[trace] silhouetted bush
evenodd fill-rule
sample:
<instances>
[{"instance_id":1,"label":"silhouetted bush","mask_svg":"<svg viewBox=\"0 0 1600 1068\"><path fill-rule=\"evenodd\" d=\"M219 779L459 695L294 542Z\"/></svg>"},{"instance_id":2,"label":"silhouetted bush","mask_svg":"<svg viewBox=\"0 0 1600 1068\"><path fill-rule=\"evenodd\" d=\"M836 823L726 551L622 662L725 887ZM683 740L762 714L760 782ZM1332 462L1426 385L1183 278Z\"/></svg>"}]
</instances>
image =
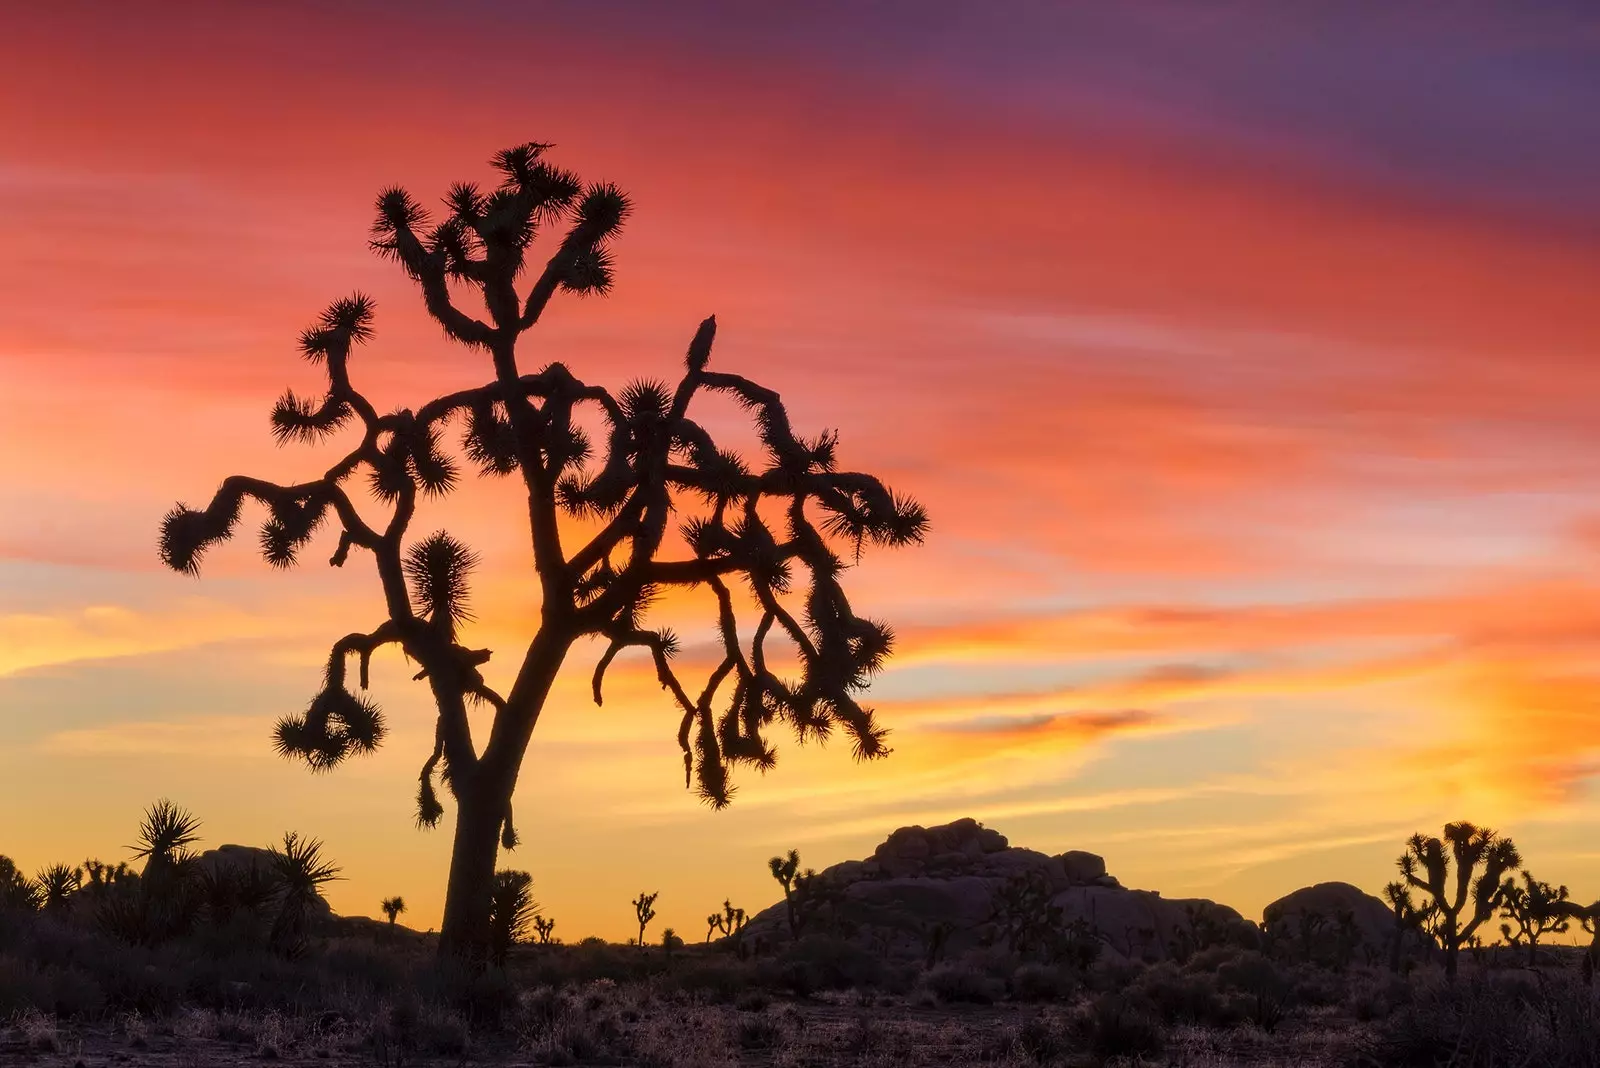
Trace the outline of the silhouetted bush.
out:
<instances>
[{"instance_id":1,"label":"silhouetted bush","mask_svg":"<svg viewBox=\"0 0 1600 1068\"><path fill-rule=\"evenodd\" d=\"M818 935L787 944L776 958L766 964L761 972L767 985L788 990L802 997L823 990L837 990L880 985L885 973L883 962L864 948L852 942L832 936Z\"/></svg>"},{"instance_id":2,"label":"silhouetted bush","mask_svg":"<svg viewBox=\"0 0 1600 1068\"><path fill-rule=\"evenodd\" d=\"M1028 962L1019 966L1012 973L1007 985L1012 998L1019 1001L1036 1002L1061 1000L1071 995L1080 986L1076 976L1069 970L1059 966Z\"/></svg>"},{"instance_id":3,"label":"silhouetted bush","mask_svg":"<svg viewBox=\"0 0 1600 1068\"><path fill-rule=\"evenodd\" d=\"M1078 1043L1099 1059L1145 1057L1158 1055L1165 1047L1166 1034L1150 1007L1141 999L1117 991L1097 995L1074 1019L1073 1031Z\"/></svg>"},{"instance_id":4,"label":"silhouetted bush","mask_svg":"<svg viewBox=\"0 0 1600 1068\"><path fill-rule=\"evenodd\" d=\"M1003 993L1003 986L990 975L967 962L942 963L925 973L922 979L922 985L942 1002L955 1003L990 1004Z\"/></svg>"},{"instance_id":5,"label":"silhouetted bush","mask_svg":"<svg viewBox=\"0 0 1600 1068\"><path fill-rule=\"evenodd\" d=\"M1431 1068L1443 1064L1490 1068L1536 1065L1564 1068L1600 1068L1600 1010L1591 991L1569 975L1558 978L1479 974L1457 984L1420 982L1412 999L1377 1025L1372 1036L1361 1044L1357 1063L1365 1068Z\"/></svg>"},{"instance_id":6,"label":"silhouetted bush","mask_svg":"<svg viewBox=\"0 0 1600 1068\"><path fill-rule=\"evenodd\" d=\"M1250 951L1219 967L1217 973L1218 982L1235 1009L1246 1019L1270 1033L1278 1026L1294 1003L1294 989L1289 977L1273 962L1258 952Z\"/></svg>"},{"instance_id":7,"label":"silhouetted bush","mask_svg":"<svg viewBox=\"0 0 1600 1068\"><path fill-rule=\"evenodd\" d=\"M1240 1016L1219 991L1217 978L1210 973L1182 970L1169 961L1148 967L1129 988L1130 993L1149 1005L1164 1023L1171 1024L1180 1022L1216 1026L1227 1026L1237 1022Z\"/></svg>"}]
</instances>

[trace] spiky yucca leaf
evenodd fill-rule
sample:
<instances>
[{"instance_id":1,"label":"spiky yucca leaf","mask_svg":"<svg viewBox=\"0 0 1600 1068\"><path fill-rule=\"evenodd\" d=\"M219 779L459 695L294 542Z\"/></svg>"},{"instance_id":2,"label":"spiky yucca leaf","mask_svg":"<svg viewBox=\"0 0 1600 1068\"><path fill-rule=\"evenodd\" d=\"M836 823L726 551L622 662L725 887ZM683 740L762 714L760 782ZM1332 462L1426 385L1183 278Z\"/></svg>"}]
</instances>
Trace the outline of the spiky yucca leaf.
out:
<instances>
[{"instance_id":1,"label":"spiky yucca leaf","mask_svg":"<svg viewBox=\"0 0 1600 1068\"><path fill-rule=\"evenodd\" d=\"M612 291L614 280L614 260L608 247L602 243L575 253L561 282L563 290L581 296L606 296Z\"/></svg>"},{"instance_id":2,"label":"spiky yucca leaf","mask_svg":"<svg viewBox=\"0 0 1600 1068\"><path fill-rule=\"evenodd\" d=\"M145 859L147 863L162 866L175 864L187 856L189 846L199 840L200 819L167 799L161 798L147 809L142 820L135 845L129 847L135 859Z\"/></svg>"},{"instance_id":3,"label":"spiky yucca leaf","mask_svg":"<svg viewBox=\"0 0 1600 1068\"><path fill-rule=\"evenodd\" d=\"M516 471L517 455L515 434L512 425L499 406L481 401L470 410L463 438L464 449L467 455L486 474L503 475Z\"/></svg>"},{"instance_id":4,"label":"spiky yucca leaf","mask_svg":"<svg viewBox=\"0 0 1600 1068\"><path fill-rule=\"evenodd\" d=\"M436 827L443 814L444 810L433 787L430 774L424 773L419 779L416 821L419 827L430 829Z\"/></svg>"},{"instance_id":5,"label":"spiky yucca leaf","mask_svg":"<svg viewBox=\"0 0 1600 1068\"><path fill-rule=\"evenodd\" d=\"M339 867L326 859L323 853L323 843L318 839L288 831L284 837L282 849L268 848L271 860L288 897L298 902L308 902L320 894L321 887L341 877Z\"/></svg>"},{"instance_id":6,"label":"spiky yucca leaf","mask_svg":"<svg viewBox=\"0 0 1600 1068\"><path fill-rule=\"evenodd\" d=\"M406 443L398 434L379 452L377 460L371 464L369 483L375 495L386 502L391 502L397 499L414 484L409 462L410 458Z\"/></svg>"},{"instance_id":7,"label":"spiky yucca leaf","mask_svg":"<svg viewBox=\"0 0 1600 1068\"><path fill-rule=\"evenodd\" d=\"M422 249L416 243L415 232L429 226L429 214L403 188L391 187L380 192L377 199L377 217L372 225L369 246L379 254L400 261L409 274L416 275L421 266L418 257Z\"/></svg>"},{"instance_id":8,"label":"spiky yucca leaf","mask_svg":"<svg viewBox=\"0 0 1600 1068\"><path fill-rule=\"evenodd\" d=\"M426 495L437 497L444 496L456 487L459 477L455 464L441 449L441 431L436 427L430 426L425 429L415 430L408 435L411 472Z\"/></svg>"},{"instance_id":9,"label":"spiky yucca leaf","mask_svg":"<svg viewBox=\"0 0 1600 1068\"><path fill-rule=\"evenodd\" d=\"M347 422L354 411L345 403L325 398L320 402L298 396L291 390L287 390L275 403L270 416L271 428L275 440L280 446L293 441L314 444L333 434Z\"/></svg>"},{"instance_id":10,"label":"spiky yucca leaf","mask_svg":"<svg viewBox=\"0 0 1600 1068\"><path fill-rule=\"evenodd\" d=\"M370 297L358 292L334 302L321 314L317 323L300 334L299 344L302 354L311 362L320 362L332 356L343 357L347 355L352 344L363 343L371 339L374 304Z\"/></svg>"},{"instance_id":11,"label":"spiky yucca leaf","mask_svg":"<svg viewBox=\"0 0 1600 1068\"><path fill-rule=\"evenodd\" d=\"M170 569L187 574L198 574L201 557L210 545L230 537L239 515L241 502L237 496L217 500L205 511L192 510L179 502L163 518L158 548L160 558Z\"/></svg>"},{"instance_id":12,"label":"spiky yucca leaf","mask_svg":"<svg viewBox=\"0 0 1600 1068\"><path fill-rule=\"evenodd\" d=\"M503 870L496 873L494 885L491 895L489 920L491 947L496 963L503 964L510 948L526 940L534 916L539 909L532 896L533 881L530 874L524 871Z\"/></svg>"},{"instance_id":13,"label":"spiky yucca leaf","mask_svg":"<svg viewBox=\"0 0 1600 1068\"><path fill-rule=\"evenodd\" d=\"M404 565L417 611L435 624L455 626L472 619L469 603L469 578L478 561L478 555L442 529L412 546L407 555Z\"/></svg>"},{"instance_id":14,"label":"spiky yucca leaf","mask_svg":"<svg viewBox=\"0 0 1600 1068\"><path fill-rule=\"evenodd\" d=\"M620 230L631 211L630 199L616 185L609 183L599 183L590 186L579 205L575 230L582 232L591 243L597 243L613 235Z\"/></svg>"},{"instance_id":15,"label":"spiky yucca leaf","mask_svg":"<svg viewBox=\"0 0 1600 1068\"><path fill-rule=\"evenodd\" d=\"M629 422L635 424L653 424L665 421L670 411L672 399L671 393L665 383L658 380L638 379L625 384L618 397L618 403Z\"/></svg>"}]
</instances>

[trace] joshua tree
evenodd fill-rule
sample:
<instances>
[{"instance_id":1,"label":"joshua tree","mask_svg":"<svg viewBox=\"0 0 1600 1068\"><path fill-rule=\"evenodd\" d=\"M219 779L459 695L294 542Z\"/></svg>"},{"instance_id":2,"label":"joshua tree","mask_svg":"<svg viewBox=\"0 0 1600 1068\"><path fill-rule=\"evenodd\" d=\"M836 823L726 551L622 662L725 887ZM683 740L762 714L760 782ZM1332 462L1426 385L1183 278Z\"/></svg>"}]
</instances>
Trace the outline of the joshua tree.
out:
<instances>
[{"instance_id":1,"label":"joshua tree","mask_svg":"<svg viewBox=\"0 0 1600 1068\"><path fill-rule=\"evenodd\" d=\"M1442 838L1413 834L1397 864L1406 885L1428 894L1435 909L1435 935L1444 952L1446 976L1453 980L1457 973L1459 949L1499 907L1503 892L1502 877L1522 863L1513 841L1492 831L1463 821L1446 825Z\"/></svg>"},{"instance_id":2,"label":"joshua tree","mask_svg":"<svg viewBox=\"0 0 1600 1068\"><path fill-rule=\"evenodd\" d=\"M712 932L720 932L722 936L733 938L737 946L748 918L744 909L732 907L730 899L725 899L721 912L714 912L708 916L709 927L707 941L709 943Z\"/></svg>"},{"instance_id":3,"label":"joshua tree","mask_svg":"<svg viewBox=\"0 0 1600 1068\"><path fill-rule=\"evenodd\" d=\"M800 869L800 856L797 850L791 849L784 857L775 856L769 859L769 869L773 877L783 889L788 922L792 938L798 939L801 920L796 899L797 880L814 875L813 870L807 868L803 874Z\"/></svg>"},{"instance_id":4,"label":"joshua tree","mask_svg":"<svg viewBox=\"0 0 1600 1068\"><path fill-rule=\"evenodd\" d=\"M491 899L490 917L490 950L493 962L504 966L510 947L526 940L529 926L536 921L538 906L532 897L532 877L527 871L503 870L496 873Z\"/></svg>"},{"instance_id":5,"label":"joshua tree","mask_svg":"<svg viewBox=\"0 0 1600 1068\"><path fill-rule=\"evenodd\" d=\"M1536 879L1526 871L1522 871L1522 886L1509 877L1501 888L1501 916L1509 921L1499 926L1506 942L1512 945L1527 945L1529 952L1529 965L1537 964L1539 942L1544 935L1565 933L1569 930L1572 917L1565 909L1571 895L1565 885L1555 887Z\"/></svg>"},{"instance_id":6,"label":"joshua tree","mask_svg":"<svg viewBox=\"0 0 1600 1068\"><path fill-rule=\"evenodd\" d=\"M395 926L399 915L407 911L407 906L401 896L387 897L381 903L381 908L391 927Z\"/></svg>"},{"instance_id":7,"label":"joshua tree","mask_svg":"<svg viewBox=\"0 0 1600 1068\"><path fill-rule=\"evenodd\" d=\"M87 888L98 888L110 886L137 878L125 862L118 862L114 865L95 858L85 859L83 866L87 877Z\"/></svg>"},{"instance_id":8,"label":"joshua tree","mask_svg":"<svg viewBox=\"0 0 1600 1068\"><path fill-rule=\"evenodd\" d=\"M551 944L554 928L557 922L552 918L547 918L541 915L535 915L532 920L538 943L542 945Z\"/></svg>"},{"instance_id":9,"label":"joshua tree","mask_svg":"<svg viewBox=\"0 0 1600 1068\"><path fill-rule=\"evenodd\" d=\"M516 843L510 803L529 739L567 653L583 637L605 639L592 684L597 704L605 670L624 649L644 650L681 715L677 734L687 781L715 808L730 802L733 765L771 768L776 756L764 733L774 720L786 721L803 741L843 730L859 759L886 756L885 731L857 698L891 651L890 628L854 613L840 580L863 544L906 545L922 541L927 523L923 509L870 476L838 469L836 435L797 436L778 394L736 374L709 370L715 317L699 324L677 386L642 380L613 395L555 362L531 373L519 362L518 339L537 324L554 293L604 294L612 287L612 242L629 212L628 200L614 185L585 184L545 160L546 144L526 144L497 154L498 187L453 186L438 222L401 188L379 194L371 247L401 264L448 337L487 359L491 380L384 415L351 383L351 353L373 335L373 304L361 294L337 301L300 338L301 351L328 376L320 397L284 393L271 414L278 441L319 442L353 425L353 444L318 477L291 485L231 476L202 510L178 504L162 522L159 555L178 572L195 574L208 547L232 536L247 500L266 507L259 548L269 564L287 568L330 516L338 533L330 563L342 567L354 549L372 554L386 610L375 626L334 641L321 689L302 714L284 716L275 729L277 749L320 770L377 747L386 732L378 706L350 686L349 659L356 658L363 691L372 653L393 644L421 668L437 710L435 743L419 774L417 820L430 828L442 817L436 776L457 799L457 815L440 950L477 955L485 944L497 849ZM508 691L493 688L480 672L491 651L468 646L461 630L473 615L467 594L477 555L445 530L419 537L410 527L420 497L441 498L461 484L461 463L443 439L450 421L461 424L465 458L485 476L510 476L523 490L541 612ZM718 656L696 697L674 669L675 636L644 624L650 600L666 588L699 586L714 598ZM720 448L690 407L708 393L729 397L749 412L761 443L758 457ZM563 230L523 293L517 287L539 232ZM473 704L493 713L486 743L475 745L467 717ZM785 678L768 658L768 639L782 642L799 675ZM581 425L591 412L603 423L605 444L596 458ZM453 302L460 291L473 292L487 313L482 320ZM368 500L358 501L349 484L364 473ZM740 604L754 604L754 626L739 622Z\"/></svg>"},{"instance_id":10,"label":"joshua tree","mask_svg":"<svg viewBox=\"0 0 1600 1068\"><path fill-rule=\"evenodd\" d=\"M645 943L644 937L646 928L656 915L653 905L660 892L650 893L641 892L639 896L631 902L635 909L639 932L637 944L643 949Z\"/></svg>"},{"instance_id":11,"label":"joshua tree","mask_svg":"<svg viewBox=\"0 0 1600 1068\"><path fill-rule=\"evenodd\" d=\"M1395 921L1390 948L1390 970L1395 973L1400 973L1405 939L1408 933L1418 938L1423 937L1428 910L1433 906L1419 909L1412 897L1410 888L1406 884L1396 881L1384 886L1384 897L1390 908Z\"/></svg>"}]
</instances>

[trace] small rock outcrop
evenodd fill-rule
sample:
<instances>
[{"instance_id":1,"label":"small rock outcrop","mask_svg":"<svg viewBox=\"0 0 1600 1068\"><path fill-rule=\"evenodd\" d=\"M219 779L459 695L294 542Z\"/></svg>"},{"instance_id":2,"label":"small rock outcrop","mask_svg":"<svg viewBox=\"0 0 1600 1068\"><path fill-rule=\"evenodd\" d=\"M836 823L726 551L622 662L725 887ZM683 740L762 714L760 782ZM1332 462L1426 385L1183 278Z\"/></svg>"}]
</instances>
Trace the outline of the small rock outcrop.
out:
<instances>
[{"instance_id":1,"label":"small rock outcrop","mask_svg":"<svg viewBox=\"0 0 1600 1068\"><path fill-rule=\"evenodd\" d=\"M276 870L272 852L268 849L235 844L224 844L212 849L205 850L194 859L196 869L213 877L225 873L235 877L254 868L267 872ZM319 893L312 907L314 914L324 917L332 917L332 909Z\"/></svg>"},{"instance_id":2,"label":"small rock outcrop","mask_svg":"<svg viewBox=\"0 0 1600 1068\"><path fill-rule=\"evenodd\" d=\"M1057 923L1087 931L1108 953L1138 960L1158 960L1186 954L1197 945L1224 941L1252 945L1260 932L1234 910L1207 900L1167 900L1155 892L1124 889L1097 855L1075 849L1056 856L1010 845L1005 836L969 818L934 827L913 826L897 829L865 860L844 862L820 872L818 892L829 902L815 921L830 930L898 956L922 956L936 936L943 951L954 952L995 941L1006 889L1024 881L1035 889L1046 908L1057 911ZM787 909L782 901L752 917L745 938L774 945L791 937Z\"/></svg>"}]
</instances>

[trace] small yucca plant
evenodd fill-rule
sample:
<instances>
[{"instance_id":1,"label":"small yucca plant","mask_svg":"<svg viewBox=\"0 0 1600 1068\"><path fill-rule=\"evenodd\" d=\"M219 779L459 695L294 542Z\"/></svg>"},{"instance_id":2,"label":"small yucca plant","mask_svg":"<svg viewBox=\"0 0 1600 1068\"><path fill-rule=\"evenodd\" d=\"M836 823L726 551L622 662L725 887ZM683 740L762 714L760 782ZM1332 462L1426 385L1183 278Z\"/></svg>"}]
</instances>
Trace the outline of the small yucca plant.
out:
<instances>
[{"instance_id":1,"label":"small yucca plant","mask_svg":"<svg viewBox=\"0 0 1600 1068\"><path fill-rule=\"evenodd\" d=\"M503 870L496 873L490 909L491 950L494 962L503 967L511 947L527 940L530 925L536 924L538 906L532 896L533 877L526 871Z\"/></svg>"}]
</instances>

